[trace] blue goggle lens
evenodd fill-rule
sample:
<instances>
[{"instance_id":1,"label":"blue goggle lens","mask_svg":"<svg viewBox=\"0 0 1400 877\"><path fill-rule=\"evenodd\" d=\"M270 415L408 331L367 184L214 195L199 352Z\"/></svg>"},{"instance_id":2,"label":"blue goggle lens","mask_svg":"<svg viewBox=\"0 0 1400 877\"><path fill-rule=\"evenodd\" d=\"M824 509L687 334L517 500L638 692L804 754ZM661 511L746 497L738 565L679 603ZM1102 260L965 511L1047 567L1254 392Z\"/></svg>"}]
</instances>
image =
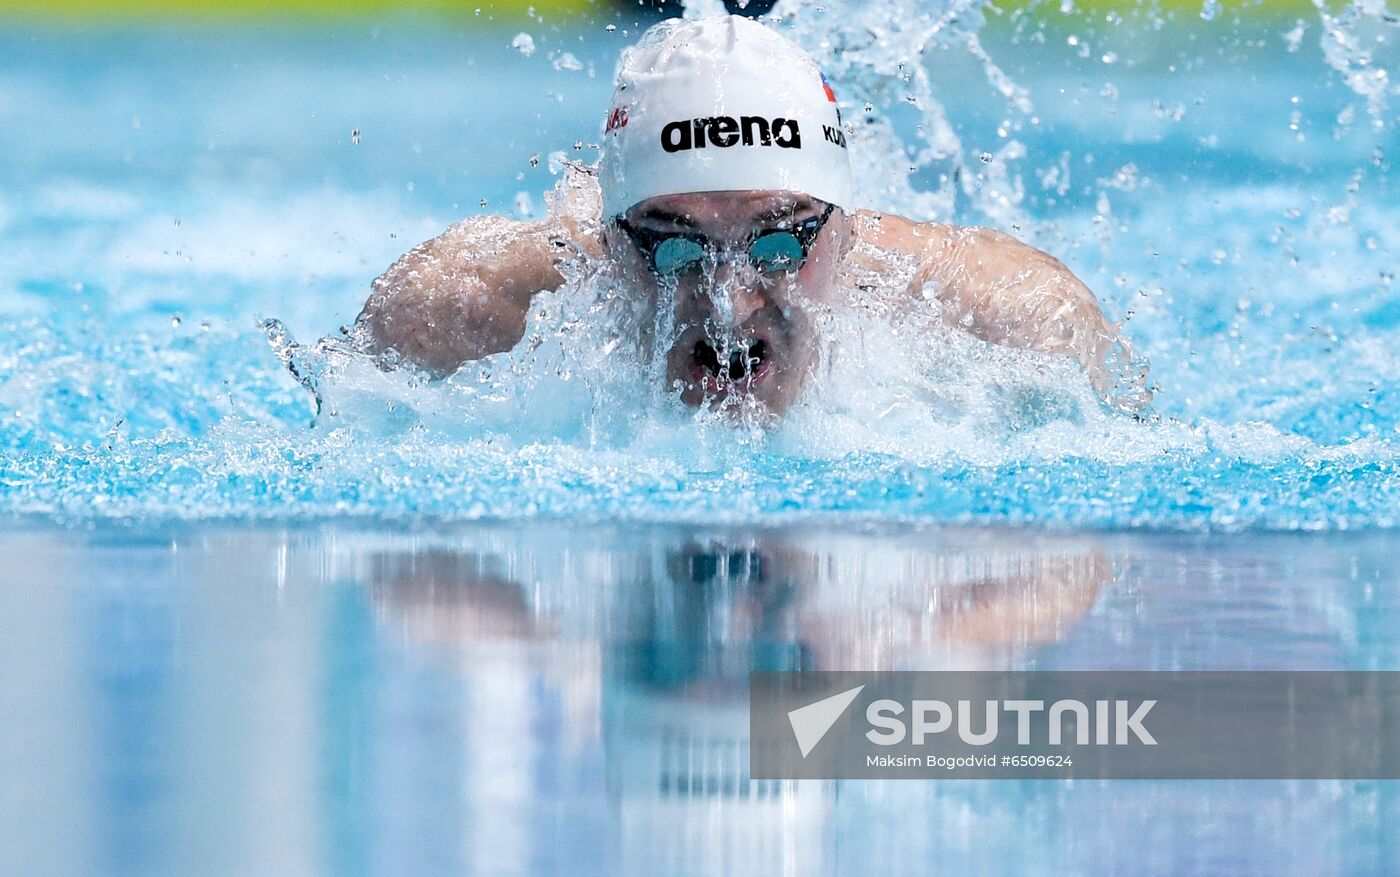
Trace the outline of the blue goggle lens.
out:
<instances>
[{"instance_id":1,"label":"blue goggle lens","mask_svg":"<svg viewBox=\"0 0 1400 877\"><path fill-rule=\"evenodd\" d=\"M681 237L673 237L663 240L656 248L653 255L653 261L656 271L661 274L671 275L683 273L698 268L705 258L705 250L699 243L692 239Z\"/></svg>"},{"instance_id":2,"label":"blue goggle lens","mask_svg":"<svg viewBox=\"0 0 1400 877\"><path fill-rule=\"evenodd\" d=\"M794 233L787 231L777 231L764 234L754 241L749 250L750 259L759 270L765 272L792 271L797 269L807 256L802 243Z\"/></svg>"},{"instance_id":3,"label":"blue goggle lens","mask_svg":"<svg viewBox=\"0 0 1400 877\"><path fill-rule=\"evenodd\" d=\"M748 258L759 271L766 272L792 271L800 267L806 256L801 242L793 232L775 231L763 235L753 242L748 251ZM655 249L653 259L656 272L670 276L697 270L706 258L705 248L695 240L684 237L671 237L660 242Z\"/></svg>"}]
</instances>

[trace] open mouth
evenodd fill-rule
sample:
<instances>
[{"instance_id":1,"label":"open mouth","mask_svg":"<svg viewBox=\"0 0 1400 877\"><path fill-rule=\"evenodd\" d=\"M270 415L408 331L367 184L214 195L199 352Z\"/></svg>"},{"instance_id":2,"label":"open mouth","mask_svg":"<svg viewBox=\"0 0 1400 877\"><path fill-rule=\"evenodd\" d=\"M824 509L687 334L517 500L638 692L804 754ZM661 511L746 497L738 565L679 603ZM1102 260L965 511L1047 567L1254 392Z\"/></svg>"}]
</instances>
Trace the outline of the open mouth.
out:
<instances>
[{"instance_id":1,"label":"open mouth","mask_svg":"<svg viewBox=\"0 0 1400 877\"><path fill-rule=\"evenodd\" d=\"M768 344L764 339L746 340L721 354L710 341L704 339L697 341L692 351L690 369L692 377L710 394L719 394L748 391L758 387L771 371Z\"/></svg>"}]
</instances>

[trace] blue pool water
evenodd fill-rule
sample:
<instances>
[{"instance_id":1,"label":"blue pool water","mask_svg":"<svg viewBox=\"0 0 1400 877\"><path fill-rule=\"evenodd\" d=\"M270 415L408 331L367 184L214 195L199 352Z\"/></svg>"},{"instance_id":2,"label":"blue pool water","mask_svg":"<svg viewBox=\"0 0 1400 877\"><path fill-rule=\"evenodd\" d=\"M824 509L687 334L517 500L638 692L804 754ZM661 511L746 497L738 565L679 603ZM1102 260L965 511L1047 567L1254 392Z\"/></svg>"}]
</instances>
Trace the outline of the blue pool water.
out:
<instances>
[{"instance_id":1,"label":"blue pool water","mask_svg":"<svg viewBox=\"0 0 1400 877\"><path fill-rule=\"evenodd\" d=\"M0 513L62 519L398 520L551 517L745 522L821 518L1236 530L1378 528L1398 523L1396 359L1400 311L1391 285L1400 241L1390 173L1396 101L1367 103L1322 56L1319 23L1189 23L1154 30L1146 12L1124 23L1047 14L976 30L981 50L1019 90L1004 98L972 52L930 39L923 55L892 37L881 70L855 47L827 63L847 96L878 93L894 132L857 152L869 204L1010 229L1056 254L1089 283L1150 364L1157 399L1143 423L1098 408L1074 370L939 340L920 352L933 362L889 365L880 376L834 380L779 431L744 435L638 402L632 385L600 386L591 376L623 367L567 349L566 298L533 326L542 353L468 369L444 384L424 386L314 341L353 321L372 278L408 247L467 214L541 209L561 157L590 161L615 55L636 31L530 22L537 49L527 57L510 46L517 27L466 22L338 29L6 30L0 41L0 383ZM860 326L850 374L891 357L877 326ZM279 351L318 377L323 413L280 363ZM934 76L933 105L894 62L922 60ZM946 159L896 157L927 145L940 119ZM1393 41L1372 46L1371 72L1384 72ZM815 13L802 24L816 34L838 27ZM280 320L275 351L261 323Z\"/></svg>"},{"instance_id":2,"label":"blue pool water","mask_svg":"<svg viewBox=\"0 0 1400 877\"><path fill-rule=\"evenodd\" d=\"M713 756L747 740L746 670L756 655L802 654L809 667L1113 669L1395 669L1400 666L1400 547L1390 533L1221 535L1035 534L949 529L852 533L820 528L476 526L410 532L338 527L254 529L183 525L168 529L37 532L0 538L0 874L684 875L855 874L1393 875L1400 866L1400 787L1388 782L905 781L803 782L771 798L734 790L743 766Z\"/></svg>"},{"instance_id":3,"label":"blue pool water","mask_svg":"<svg viewBox=\"0 0 1400 877\"><path fill-rule=\"evenodd\" d=\"M1029 17L890 2L802 6L795 25L848 101L870 101L891 126L854 136L870 205L1011 230L1059 256L1092 287L1150 364L1156 400L1140 419L1100 407L1074 368L937 334L921 350L874 322L852 327L847 364L773 431L736 430L649 399L586 320L588 289L543 298L530 329L534 350L471 367L441 383L377 370L337 333L356 316L371 279L407 248L467 214L540 212L563 159L590 161L615 55L635 27L424 19L327 27L174 25L58 30L8 23L0 38L0 534L0 874L1319 874L1400 874L1392 782L802 782L767 800L723 792L681 795L665 767L745 737L746 673L758 654L805 654L814 669L1400 669L1398 389L1400 208L1390 179L1397 115L1395 26L1358 12L1332 35L1321 22L1037 11ZM722 790L735 765L703 764ZM511 46L524 28L537 48L527 56Z\"/></svg>"}]
</instances>

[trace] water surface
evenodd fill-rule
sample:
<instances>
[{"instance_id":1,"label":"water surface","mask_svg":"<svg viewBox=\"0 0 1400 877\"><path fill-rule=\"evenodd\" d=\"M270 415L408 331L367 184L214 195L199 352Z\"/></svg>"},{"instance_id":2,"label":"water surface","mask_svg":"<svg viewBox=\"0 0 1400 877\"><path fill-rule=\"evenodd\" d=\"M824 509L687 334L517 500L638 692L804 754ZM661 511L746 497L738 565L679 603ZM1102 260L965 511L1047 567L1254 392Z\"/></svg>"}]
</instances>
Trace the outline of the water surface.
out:
<instances>
[{"instance_id":1,"label":"water surface","mask_svg":"<svg viewBox=\"0 0 1400 877\"><path fill-rule=\"evenodd\" d=\"M848 531L810 527L771 529L477 527L415 532L330 527L261 529L177 528L149 532L52 530L3 536L0 587L0 774L0 872L20 874L571 874L1132 873L1136 874L1393 873L1400 858L1390 830L1400 813L1393 782L800 782L763 795L743 781L749 668L1094 669L1400 669L1400 616L1394 536L1031 535L984 530Z\"/></svg>"}]
</instances>

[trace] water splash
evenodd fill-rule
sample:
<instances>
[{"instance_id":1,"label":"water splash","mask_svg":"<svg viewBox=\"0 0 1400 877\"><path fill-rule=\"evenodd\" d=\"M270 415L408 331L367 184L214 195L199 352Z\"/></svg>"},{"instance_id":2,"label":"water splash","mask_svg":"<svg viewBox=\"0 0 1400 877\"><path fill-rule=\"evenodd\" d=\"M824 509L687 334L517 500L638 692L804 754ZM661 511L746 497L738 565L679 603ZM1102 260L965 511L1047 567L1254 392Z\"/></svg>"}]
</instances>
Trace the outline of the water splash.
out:
<instances>
[{"instance_id":1,"label":"water splash","mask_svg":"<svg viewBox=\"0 0 1400 877\"><path fill-rule=\"evenodd\" d=\"M1386 114L1390 97L1400 92L1400 84L1395 82L1390 70L1379 61L1378 53L1387 53L1387 43L1392 44L1400 35L1400 15L1390 11L1385 0L1350 0L1340 13L1332 14L1326 0L1313 0L1319 17L1321 48L1327 63L1340 75L1347 87L1363 100L1373 127L1380 131L1388 121ZM1387 35L1384 31L1397 27Z\"/></svg>"},{"instance_id":2,"label":"water splash","mask_svg":"<svg viewBox=\"0 0 1400 877\"><path fill-rule=\"evenodd\" d=\"M405 246L440 229L423 215L458 216L487 194L499 205L524 186L485 162L462 183L460 162L442 163L439 203L423 208L434 186L404 194L405 156L385 156L383 135L346 149L348 124L399 131L392 119L363 119L358 84L317 86L317 101L344 94L345 111L327 122L326 152L296 144L315 176L379 156L371 177L395 180L391 192L363 193L364 176L331 176L330 193L287 196L284 180L257 188L258 155L237 180L180 203L186 183L127 177L97 187L80 170L96 153L54 154L26 181L20 151L2 163L0 341L0 510L61 518L434 519L543 517L760 522L802 517L1197 529L1390 527L1400 525L1400 465L1396 452L1400 325L1390 285L1400 241L1388 180L1389 128L1297 141L1287 127L1294 105L1259 105L1207 63L1144 79L1131 72L1143 56L1081 30L1086 66L1025 77L997 48L974 6L931 9L885 3L879 13L838 5L777 8L785 24L831 68L869 180L869 202L923 217L973 216L1031 233L1088 280L1155 363L1159 416L1138 420L1105 410L1074 363L981 344L943 323L933 304L899 319L880 289L899 287L900 265L886 265L852 310L825 317L822 380L777 427L752 428L677 405L647 351L636 346L638 313L605 272L581 266L563 290L537 297L523 346L474 363L445 380L366 355L354 329L300 345L288 326L334 326L327 313L362 302L367 280ZM1332 66L1263 70L1275 94L1300 96L1297 134L1329 128L1341 109L1327 86ZM997 100L972 104L927 73L937 47L970 63ZM568 154L549 151L592 132L581 127L548 144L528 142L530 126L483 113L545 168L563 172ZM140 138L197 129L201 120L144 112ZM965 132L976 112L1008 132L989 148ZM418 89L459 59L461 46L442 44ZM564 69L539 88L584 87L588 79ZM43 92L35 106L78 107L81 100ZM422 155L457 142L459 118ZM221 74L200 81L238 107ZM400 210L392 242L378 216ZM1116 50L1109 94L1100 58ZM648 331L666 339L675 327L653 322ZM1353 62L1390 69L1378 53ZM439 86L445 107L463 90ZM1239 117L1269 121L1242 132ZM1383 14L1356 19L1389 28Z\"/></svg>"},{"instance_id":3,"label":"water splash","mask_svg":"<svg viewBox=\"0 0 1400 877\"><path fill-rule=\"evenodd\" d=\"M866 169L857 185L862 203L919 217L949 219L958 214L961 199L993 225L1007 227L1024 222L1014 164L1020 146L1013 137L999 149L995 163L981 163L970 155L949 116L930 71L931 59L942 49L963 51L980 66L987 81L1007 104L1007 133L1017 129L1035 113L1029 92L1008 76L982 45L979 33L986 20L982 0L959 0L931 5L895 0L867 3L800 3L783 1L773 10L771 21L814 55L829 78L837 84L854 166ZM710 4L698 4L693 14L708 14Z\"/></svg>"}]
</instances>

